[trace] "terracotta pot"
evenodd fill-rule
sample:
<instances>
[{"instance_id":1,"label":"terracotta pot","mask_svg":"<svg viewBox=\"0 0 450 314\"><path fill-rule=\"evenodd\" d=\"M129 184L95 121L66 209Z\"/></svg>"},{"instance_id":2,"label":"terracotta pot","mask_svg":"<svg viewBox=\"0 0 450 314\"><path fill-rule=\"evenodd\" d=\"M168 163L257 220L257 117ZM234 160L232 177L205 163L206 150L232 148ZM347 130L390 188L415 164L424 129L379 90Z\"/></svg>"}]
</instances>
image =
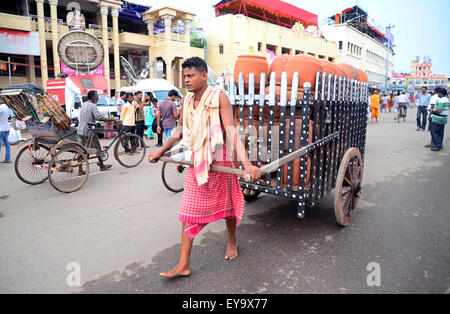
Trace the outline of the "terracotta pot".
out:
<instances>
[{"instance_id":1,"label":"terracotta pot","mask_svg":"<svg viewBox=\"0 0 450 314\"><path fill-rule=\"evenodd\" d=\"M322 71L322 66L321 62L317 59L311 56L305 55L298 55L290 58L287 63L286 68L287 75L288 79L288 86L292 85L293 74L296 72L299 72L299 90L303 92L304 83L308 82L311 83L311 90L314 91L315 89L316 73Z\"/></svg>"},{"instance_id":2,"label":"terracotta pot","mask_svg":"<svg viewBox=\"0 0 450 314\"><path fill-rule=\"evenodd\" d=\"M345 68L348 75L348 78L351 79L359 81L360 79L360 77L358 69L349 64L341 63L341 65Z\"/></svg>"},{"instance_id":3,"label":"terracotta pot","mask_svg":"<svg viewBox=\"0 0 450 314\"><path fill-rule=\"evenodd\" d=\"M274 72L276 73L276 83L277 85L281 85L281 83L282 73L286 71L286 67L288 60L292 57L289 55L286 54L275 57L270 64L269 72L266 83L269 86L271 73Z\"/></svg>"},{"instance_id":4,"label":"terracotta pot","mask_svg":"<svg viewBox=\"0 0 450 314\"><path fill-rule=\"evenodd\" d=\"M294 149L301 149L302 119L299 112L295 119L295 126ZM298 189L300 180L300 157L294 161L293 168L293 172L292 185L293 189ZM286 155L288 153L289 147L290 124L288 123L289 119L289 108L287 111L287 116L285 134L283 141L284 145L283 149ZM260 136L259 131L259 106L254 106L253 129L253 136ZM244 136L248 136L249 134L248 108L244 108L244 118L243 122L244 128ZM273 153L279 150L279 133L274 133L272 136L272 144L271 149ZM269 112L267 106L264 111L264 137L267 138L267 131ZM258 150L257 144L253 144L250 148L247 141L245 145L247 151L252 151L253 156L257 156ZM280 115L279 107L276 107L274 113L274 126L278 127L280 123L279 119ZM311 171L311 161L308 157L307 168L307 175L305 183L308 185L310 181ZM282 182L284 188L287 184L287 178L288 164L283 167L283 173ZM239 110L235 110L235 127L239 129ZM311 131L310 132L308 142L312 144L312 134L313 123L310 119L309 126ZM266 160L267 156L267 150L264 146L261 152L263 160ZM239 166L236 154L234 154L234 162L235 168ZM276 187L276 179L272 183L272 187ZM252 161L253 165L257 166L257 161ZM263 165L267 164L267 162L263 161Z\"/></svg>"},{"instance_id":5,"label":"terracotta pot","mask_svg":"<svg viewBox=\"0 0 450 314\"><path fill-rule=\"evenodd\" d=\"M340 72L336 65L326 60L321 60L322 68L322 72L324 72L328 74L332 74L334 76L338 75Z\"/></svg>"},{"instance_id":6,"label":"terracotta pot","mask_svg":"<svg viewBox=\"0 0 450 314\"><path fill-rule=\"evenodd\" d=\"M300 158L294 159L293 166L292 179L291 183L294 190L299 188L300 178L301 180L300 173ZM296 119L295 124L295 134L296 134L294 142L294 150L301 149L301 136L297 136L297 134L301 134L302 130L302 119ZM305 186L309 185L311 176L311 159L312 158L308 157L307 162L307 171L306 175ZM288 177L288 164L283 166L283 172L282 183L283 187L287 187ZM313 126L313 121L309 120L309 127L310 129L308 143L311 144L312 142L312 138L313 134L312 130ZM289 138L288 136L290 131L289 129L289 125L288 123L286 134L287 136L285 140L287 143ZM288 154L288 149L285 149L285 154Z\"/></svg>"},{"instance_id":7,"label":"terracotta pot","mask_svg":"<svg viewBox=\"0 0 450 314\"><path fill-rule=\"evenodd\" d=\"M244 76L245 88L248 88L249 82L249 74L254 72L255 76L255 88L258 89L260 82L260 77L262 73L266 73L266 78L268 74L268 64L266 58L262 56L250 55L243 55L238 57L235 64L234 73L234 78L238 87L239 75L242 72Z\"/></svg>"},{"instance_id":8,"label":"terracotta pot","mask_svg":"<svg viewBox=\"0 0 450 314\"><path fill-rule=\"evenodd\" d=\"M359 74L360 78L360 82L368 82L368 77L366 73L367 72L365 72L360 69L358 69Z\"/></svg>"},{"instance_id":9,"label":"terracotta pot","mask_svg":"<svg viewBox=\"0 0 450 314\"><path fill-rule=\"evenodd\" d=\"M281 92L281 86L277 85L276 86L276 95L277 95L276 99L279 100L280 100ZM292 90L290 87L291 86L288 86L287 93L287 99L288 101L291 100ZM298 90L297 97L297 99L303 100L303 91ZM267 86L265 89L265 93L266 95L270 94L270 86Z\"/></svg>"},{"instance_id":10,"label":"terracotta pot","mask_svg":"<svg viewBox=\"0 0 450 314\"><path fill-rule=\"evenodd\" d=\"M349 78L347 71L347 70L343 65L339 64L335 64L335 66L338 72L338 76L340 76L344 78Z\"/></svg>"}]
</instances>

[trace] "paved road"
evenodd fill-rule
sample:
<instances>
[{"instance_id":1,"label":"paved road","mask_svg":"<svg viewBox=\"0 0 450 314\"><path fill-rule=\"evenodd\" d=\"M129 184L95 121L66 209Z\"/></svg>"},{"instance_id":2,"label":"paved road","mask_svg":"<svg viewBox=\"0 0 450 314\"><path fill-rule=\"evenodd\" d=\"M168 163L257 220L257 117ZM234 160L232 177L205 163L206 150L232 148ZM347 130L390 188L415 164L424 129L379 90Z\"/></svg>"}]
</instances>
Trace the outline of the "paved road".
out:
<instances>
[{"instance_id":1,"label":"paved road","mask_svg":"<svg viewBox=\"0 0 450 314\"><path fill-rule=\"evenodd\" d=\"M26 186L16 179L12 165L0 165L0 196L10 196L0 202L0 209L6 213L0 220L0 293L26 292L139 293L417 293L425 292L450 293L449 210L450 159L448 129L444 152L434 153L422 147L429 141L429 132L415 132L415 111L411 111L406 124L395 124L390 114L382 114L380 124L369 124L363 195L352 225L344 229L336 225L331 196L326 197L314 208L308 210L304 220L296 219L296 204L282 198L264 195L255 202L247 205L244 220L238 231L240 257L232 262L222 260L226 244L226 228L223 222L212 223L196 238L192 254L192 272L191 277L169 280L159 278L158 273L169 269L176 264L180 248L180 225L176 218L180 196L165 190L160 179L161 166L144 163L136 169L124 169L114 162L113 170L103 173L95 171L81 191L68 195L57 192L47 182L39 186ZM72 262L80 264L81 288L69 287L66 280L72 273L65 268ZM380 267L380 286L368 287L367 278L373 270L366 267L375 261Z\"/></svg>"}]
</instances>

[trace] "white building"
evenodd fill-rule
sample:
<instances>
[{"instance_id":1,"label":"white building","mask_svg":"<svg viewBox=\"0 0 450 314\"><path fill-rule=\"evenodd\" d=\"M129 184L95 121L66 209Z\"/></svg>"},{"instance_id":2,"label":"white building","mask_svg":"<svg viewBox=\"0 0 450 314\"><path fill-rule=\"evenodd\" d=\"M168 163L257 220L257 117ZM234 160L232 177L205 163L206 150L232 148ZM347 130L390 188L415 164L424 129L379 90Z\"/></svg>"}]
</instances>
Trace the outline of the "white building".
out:
<instances>
[{"instance_id":1,"label":"white building","mask_svg":"<svg viewBox=\"0 0 450 314\"><path fill-rule=\"evenodd\" d=\"M347 63L352 65L365 71L368 75L369 87L373 88L384 89L385 87L386 75L388 78L388 89L392 82L393 60L394 53L383 44L384 35L364 21L359 23L340 23L339 18L342 20L342 16L337 13L336 24L320 27L325 39L337 42L339 51L337 61L339 63ZM356 29L358 26L361 30Z\"/></svg>"}]
</instances>

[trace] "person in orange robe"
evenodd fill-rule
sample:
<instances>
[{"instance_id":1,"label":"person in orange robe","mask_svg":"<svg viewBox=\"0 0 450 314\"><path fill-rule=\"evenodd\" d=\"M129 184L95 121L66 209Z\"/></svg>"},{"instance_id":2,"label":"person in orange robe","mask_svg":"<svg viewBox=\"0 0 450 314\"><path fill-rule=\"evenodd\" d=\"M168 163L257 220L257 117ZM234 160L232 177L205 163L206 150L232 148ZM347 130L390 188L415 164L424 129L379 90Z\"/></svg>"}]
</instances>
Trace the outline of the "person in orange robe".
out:
<instances>
[{"instance_id":1,"label":"person in orange robe","mask_svg":"<svg viewBox=\"0 0 450 314\"><path fill-rule=\"evenodd\" d=\"M378 121L378 119L380 107L380 98L377 90L375 90L370 98L371 104L371 113L372 113L371 117L371 121L373 124L373 122L374 117L377 123Z\"/></svg>"}]
</instances>

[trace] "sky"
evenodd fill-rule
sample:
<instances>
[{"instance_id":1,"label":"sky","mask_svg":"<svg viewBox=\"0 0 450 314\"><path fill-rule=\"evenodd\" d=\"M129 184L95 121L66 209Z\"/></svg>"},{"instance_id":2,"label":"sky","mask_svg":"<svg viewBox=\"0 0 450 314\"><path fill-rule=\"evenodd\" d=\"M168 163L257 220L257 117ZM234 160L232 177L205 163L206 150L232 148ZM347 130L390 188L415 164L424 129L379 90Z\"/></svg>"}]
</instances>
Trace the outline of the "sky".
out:
<instances>
[{"instance_id":1,"label":"sky","mask_svg":"<svg viewBox=\"0 0 450 314\"><path fill-rule=\"evenodd\" d=\"M395 38L395 44L394 71L398 73L402 72L409 73L411 68L411 61L418 55L422 60L425 55L431 56L433 65L433 74L442 75L450 75L450 20L449 16L450 10L450 0L336 0L284 0L287 2L318 15L319 19L319 25L324 22L326 18L349 7L359 5L366 9L373 18L384 28L389 25L395 25L391 30ZM214 17L213 5L221 0L194 0L188 1L190 6L186 8L187 0L146 0L153 5L160 5L168 2L197 14L198 20L206 20Z\"/></svg>"}]
</instances>

